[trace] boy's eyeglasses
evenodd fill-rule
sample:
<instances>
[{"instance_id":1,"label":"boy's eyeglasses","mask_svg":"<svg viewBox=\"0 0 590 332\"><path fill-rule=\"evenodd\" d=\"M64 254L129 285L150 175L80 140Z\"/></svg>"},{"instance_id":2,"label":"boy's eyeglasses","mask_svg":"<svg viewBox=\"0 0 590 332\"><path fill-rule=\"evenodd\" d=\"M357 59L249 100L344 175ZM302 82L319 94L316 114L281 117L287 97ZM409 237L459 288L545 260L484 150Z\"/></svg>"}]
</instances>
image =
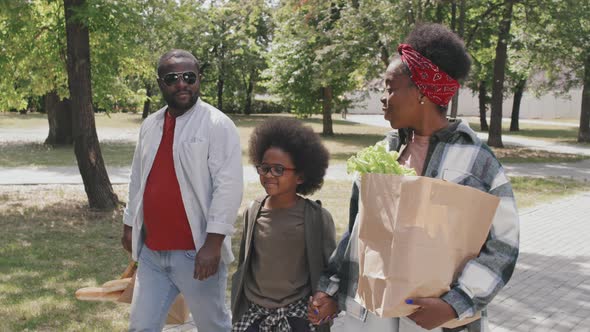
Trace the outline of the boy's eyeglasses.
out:
<instances>
[{"instance_id":1,"label":"boy's eyeglasses","mask_svg":"<svg viewBox=\"0 0 590 332\"><path fill-rule=\"evenodd\" d=\"M190 72L175 72L169 73L160 78L159 76L159 79L163 81L167 86L171 86L174 85L181 79L189 85L192 85L196 83L197 79L197 74L194 72L188 71Z\"/></svg>"},{"instance_id":2,"label":"boy's eyeglasses","mask_svg":"<svg viewBox=\"0 0 590 332\"><path fill-rule=\"evenodd\" d=\"M271 175L277 177L279 177L283 175L285 170L288 170L293 171L297 169L295 168L289 168L279 164L267 165L269 164L260 164L255 166L258 174L263 176L265 175L270 171Z\"/></svg>"}]
</instances>

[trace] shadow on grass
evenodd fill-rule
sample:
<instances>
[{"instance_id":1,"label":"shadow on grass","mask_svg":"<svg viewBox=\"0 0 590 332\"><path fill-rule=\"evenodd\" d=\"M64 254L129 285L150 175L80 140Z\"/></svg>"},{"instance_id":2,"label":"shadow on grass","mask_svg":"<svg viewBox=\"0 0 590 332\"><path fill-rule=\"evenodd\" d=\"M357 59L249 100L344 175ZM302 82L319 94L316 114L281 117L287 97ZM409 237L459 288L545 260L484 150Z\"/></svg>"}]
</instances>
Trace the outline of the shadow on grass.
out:
<instances>
[{"instance_id":1,"label":"shadow on grass","mask_svg":"<svg viewBox=\"0 0 590 332\"><path fill-rule=\"evenodd\" d=\"M1 209L0 216L3 230L0 236L0 316L5 317L3 324L10 330L58 330L62 331L97 330L122 330L126 328L128 319L128 306L123 304L91 302L83 302L75 299L74 292L81 287L97 286L109 280L117 278L126 266L127 258L120 244L122 212L118 211L107 213L93 212L82 205L67 202L54 204L42 207L29 207L12 201L6 209Z\"/></svg>"}]
</instances>

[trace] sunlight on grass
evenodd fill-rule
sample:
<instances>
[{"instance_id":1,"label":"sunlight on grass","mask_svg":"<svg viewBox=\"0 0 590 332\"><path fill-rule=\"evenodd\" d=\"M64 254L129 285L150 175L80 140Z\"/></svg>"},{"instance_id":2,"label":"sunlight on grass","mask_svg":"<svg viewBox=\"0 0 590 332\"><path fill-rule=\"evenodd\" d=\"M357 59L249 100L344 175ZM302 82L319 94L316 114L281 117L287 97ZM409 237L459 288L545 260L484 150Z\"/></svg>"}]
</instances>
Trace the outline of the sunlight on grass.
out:
<instances>
[{"instance_id":1,"label":"sunlight on grass","mask_svg":"<svg viewBox=\"0 0 590 332\"><path fill-rule=\"evenodd\" d=\"M503 135L519 136L522 137L540 139L556 142L562 142L574 140L577 138L578 132L578 127L539 124L521 123L519 126L520 131L509 131L509 124L503 123L502 132ZM470 127L477 132L481 132L480 125L478 122L470 122Z\"/></svg>"},{"instance_id":2,"label":"sunlight on grass","mask_svg":"<svg viewBox=\"0 0 590 332\"><path fill-rule=\"evenodd\" d=\"M566 178L560 178L554 177L546 178L512 177L511 181L519 209L526 208L548 202L555 199L585 191L590 191L590 182L585 181L581 182Z\"/></svg>"},{"instance_id":3,"label":"sunlight on grass","mask_svg":"<svg viewBox=\"0 0 590 332\"><path fill-rule=\"evenodd\" d=\"M497 158L503 163L550 163L573 162L589 159L590 156L564 153L559 153L525 148L516 146L506 146L503 148L492 148L493 151Z\"/></svg>"},{"instance_id":4,"label":"sunlight on grass","mask_svg":"<svg viewBox=\"0 0 590 332\"><path fill-rule=\"evenodd\" d=\"M0 143L0 167L39 166L77 166L76 158L72 146L67 146L53 147L39 143L20 142L18 143ZM103 158L107 166L130 166L132 160L135 147L135 143L131 142L115 141L102 141L100 144Z\"/></svg>"}]
</instances>

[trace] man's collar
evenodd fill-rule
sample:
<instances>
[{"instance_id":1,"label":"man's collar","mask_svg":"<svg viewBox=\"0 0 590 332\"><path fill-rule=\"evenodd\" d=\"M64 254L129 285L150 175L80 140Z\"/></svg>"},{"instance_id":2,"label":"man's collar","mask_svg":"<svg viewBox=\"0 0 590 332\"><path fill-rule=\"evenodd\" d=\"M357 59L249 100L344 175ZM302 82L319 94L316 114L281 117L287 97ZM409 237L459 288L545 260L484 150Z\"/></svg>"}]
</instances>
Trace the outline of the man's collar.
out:
<instances>
[{"instance_id":1,"label":"man's collar","mask_svg":"<svg viewBox=\"0 0 590 332\"><path fill-rule=\"evenodd\" d=\"M194 105L180 116L175 117L175 119L183 119L187 117L187 114L192 113L202 102L200 97L199 97ZM162 111L160 115L159 113L159 119L162 120L163 120L166 114L167 112L168 114L168 106L166 105L161 109Z\"/></svg>"}]
</instances>

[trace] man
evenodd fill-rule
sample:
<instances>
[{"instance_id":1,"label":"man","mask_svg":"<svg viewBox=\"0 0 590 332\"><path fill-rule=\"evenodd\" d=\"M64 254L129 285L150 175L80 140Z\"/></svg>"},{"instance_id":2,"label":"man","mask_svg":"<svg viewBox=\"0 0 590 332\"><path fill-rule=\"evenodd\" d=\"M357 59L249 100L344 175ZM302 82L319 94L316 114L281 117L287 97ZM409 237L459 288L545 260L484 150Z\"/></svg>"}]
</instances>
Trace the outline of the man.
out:
<instances>
[{"instance_id":1,"label":"man","mask_svg":"<svg viewBox=\"0 0 590 332\"><path fill-rule=\"evenodd\" d=\"M161 331L170 306L179 293L183 294L200 332L231 331L231 319L225 303L225 294L228 264L233 260L230 238L242 198L243 180L239 137L234 123L220 111L199 99L199 67L196 59L189 51L173 50L161 56L158 66L158 84L167 105L146 119L142 125L133 160L128 201L124 214L123 246L139 264L131 308L130 331Z\"/></svg>"}]
</instances>

